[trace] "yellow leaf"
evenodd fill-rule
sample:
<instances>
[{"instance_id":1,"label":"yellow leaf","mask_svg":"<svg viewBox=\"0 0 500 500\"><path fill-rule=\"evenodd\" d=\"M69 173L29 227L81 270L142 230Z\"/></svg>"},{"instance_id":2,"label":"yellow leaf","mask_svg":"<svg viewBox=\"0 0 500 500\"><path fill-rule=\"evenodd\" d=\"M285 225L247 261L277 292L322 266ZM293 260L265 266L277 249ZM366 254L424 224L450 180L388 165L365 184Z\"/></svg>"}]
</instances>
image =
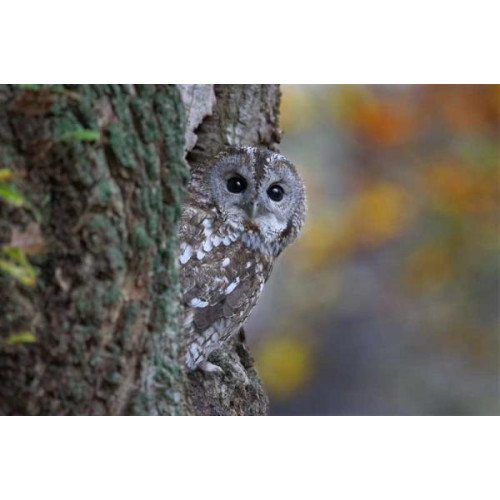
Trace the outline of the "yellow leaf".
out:
<instances>
[{"instance_id":1,"label":"yellow leaf","mask_svg":"<svg viewBox=\"0 0 500 500\"><path fill-rule=\"evenodd\" d=\"M4 181L8 179L12 176L12 171L6 168L0 168L0 181Z\"/></svg>"},{"instance_id":2,"label":"yellow leaf","mask_svg":"<svg viewBox=\"0 0 500 500\"><path fill-rule=\"evenodd\" d=\"M256 360L258 371L264 382L264 384L269 391L277 395L285 398L303 385L310 375L312 367L312 362L310 348L306 343L298 339L282 337L268 339L258 351Z\"/></svg>"},{"instance_id":3,"label":"yellow leaf","mask_svg":"<svg viewBox=\"0 0 500 500\"><path fill-rule=\"evenodd\" d=\"M353 201L348 209L345 219L345 237L354 241L358 244L370 246L384 243L402 231L408 224L415 214L410 194L400 185L388 182L376 182L364 187Z\"/></svg>"},{"instance_id":4,"label":"yellow leaf","mask_svg":"<svg viewBox=\"0 0 500 500\"><path fill-rule=\"evenodd\" d=\"M18 344L21 343L31 343L36 342L36 339L32 332L28 331L21 331L23 332L18 332L10 334L7 338L6 340L7 344L12 345Z\"/></svg>"}]
</instances>

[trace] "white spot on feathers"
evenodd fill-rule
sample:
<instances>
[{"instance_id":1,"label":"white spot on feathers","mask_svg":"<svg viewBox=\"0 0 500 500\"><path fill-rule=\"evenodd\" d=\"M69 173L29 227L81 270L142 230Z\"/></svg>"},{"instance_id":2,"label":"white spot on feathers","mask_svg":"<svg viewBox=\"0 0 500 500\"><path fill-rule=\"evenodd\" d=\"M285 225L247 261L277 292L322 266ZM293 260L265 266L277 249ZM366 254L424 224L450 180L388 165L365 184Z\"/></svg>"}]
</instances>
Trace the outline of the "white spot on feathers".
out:
<instances>
[{"instance_id":1,"label":"white spot on feathers","mask_svg":"<svg viewBox=\"0 0 500 500\"><path fill-rule=\"evenodd\" d=\"M182 253L179 257L179 260L182 265L189 261L193 253L193 248L189 245L188 245L184 243L181 246Z\"/></svg>"},{"instance_id":2,"label":"white spot on feathers","mask_svg":"<svg viewBox=\"0 0 500 500\"><path fill-rule=\"evenodd\" d=\"M231 260L227 257L223 260L222 265L222 267L225 267L229 265L230 261Z\"/></svg>"},{"instance_id":3,"label":"white spot on feathers","mask_svg":"<svg viewBox=\"0 0 500 500\"><path fill-rule=\"evenodd\" d=\"M235 278L237 279L233 282L226 288L225 293L227 295L229 295L236 287L239 283L240 279L239 278Z\"/></svg>"},{"instance_id":4,"label":"white spot on feathers","mask_svg":"<svg viewBox=\"0 0 500 500\"><path fill-rule=\"evenodd\" d=\"M210 238L208 238L204 241L203 246L203 250L206 252L210 252L211 249L212 251L212 242Z\"/></svg>"},{"instance_id":5,"label":"white spot on feathers","mask_svg":"<svg viewBox=\"0 0 500 500\"><path fill-rule=\"evenodd\" d=\"M202 260L205 255L205 253L202 249L198 249L196 255L196 256L198 260Z\"/></svg>"},{"instance_id":6,"label":"white spot on feathers","mask_svg":"<svg viewBox=\"0 0 500 500\"><path fill-rule=\"evenodd\" d=\"M203 308L207 306L208 306L209 303L198 298L194 298L190 300L190 305L195 308Z\"/></svg>"},{"instance_id":7,"label":"white spot on feathers","mask_svg":"<svg viewBox=\"0 0 500 500\"><path fill-rule=\"evenodd\" d=\"M213 232L212 228L212 224L210 220L208 219L204 219L202 222L204 229L203 231L205 236L207 239L211 236Z\"/></svg>"}]
</instances>

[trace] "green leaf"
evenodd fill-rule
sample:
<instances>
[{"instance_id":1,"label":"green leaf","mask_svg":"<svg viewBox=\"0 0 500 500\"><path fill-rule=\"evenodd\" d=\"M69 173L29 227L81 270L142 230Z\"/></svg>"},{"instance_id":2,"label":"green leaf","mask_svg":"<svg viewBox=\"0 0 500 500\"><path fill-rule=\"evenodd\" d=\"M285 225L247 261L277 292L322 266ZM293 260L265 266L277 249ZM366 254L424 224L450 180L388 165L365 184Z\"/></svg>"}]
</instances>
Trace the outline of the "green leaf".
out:
<instances>
[{"instance_id":1,"label":"green leaf","mask_svg":"<svg viewBox=\"0 0 500 500\"><path fill-rule=\"evenodd\" d=\"M23 196L18 192L15 186L0 182L0 199L3 199L8 202L15 206L19 207L25 205L25 200Z\"/></svg>"},{"instance_id":2,"label":"green leaf","mask_svg":"<svg viewBox=\"0 0 500 500\"><path fill-rule=\"evenodd\" d=\"M17 247L5 247L0 250L9 260L0 258L0 268L5 272L21 283L28 286L33 286L36 282L36 271L29 262L21 249Z\"/></svg>"},{"instance_id":3,"label":"green leaf","mask_svg":"<svg viewBox=\"0 0 500 500\"><path fill-rule=\"evenodd\" d=\"M18 87L25 90L39 90L41 86L41 84L19 84Z\"/></svg>"},{"instance_id":4,"label":"green leaf","mask_svg":"<svg viewBox=\"0 0 500 500\"><path fill-rule=\"evenodd\" d=\"M36 274L30 270L24 268L3 259L0 259L0 268L5 272L21 283L28 286L33 286L36 281Z\"/></svg>"},{"instance_id":5,"label":"green leaf","mask_svg":"<svg viewBox=\"0 0 500 500\"><path fill-rule=\"evenodd\" d=\"M21 248L14 246L5 246L1 248L2 252L11 259L22 265L24 265L29 264Z\"/></svg>"},{"instance_id":6,"label":"green leaf","mask_svg":"<svg viewBox=\"0 0 500 500\"><path fill-rule=\"evenodd\" d=\"M82 141L96 141L100 140L100 132L96 130L86 129L76 129L66 133L59 137L59 141L60 140L76 139Z\"/></svg>"},{"instance_id":7,"label":"green leaf","mask_svg":"<svg viewBox=\"0 0 500 500\"><path fill-rule=\"evenodd\" d=\"M36 342L36 339L33 333L29 331L22 331L20 332L12 333L8 336L6 340L7 344L12 345L18 344L21 343L31 343Z\"/></svg>"}]
</instances>

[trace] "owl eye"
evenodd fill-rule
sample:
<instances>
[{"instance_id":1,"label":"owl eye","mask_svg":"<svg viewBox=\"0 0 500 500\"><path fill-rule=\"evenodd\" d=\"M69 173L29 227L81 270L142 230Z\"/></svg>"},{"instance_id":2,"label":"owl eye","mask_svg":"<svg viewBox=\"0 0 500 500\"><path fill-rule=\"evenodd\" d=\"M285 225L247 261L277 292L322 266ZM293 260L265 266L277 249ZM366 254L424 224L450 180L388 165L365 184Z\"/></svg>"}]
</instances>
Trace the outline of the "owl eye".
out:
<instances>
[{"instance_id":1,"label":"owl eye","mask_svg":"<svg viewBox=\"0 0 500 500\"><path fill-rule=\"evenodd\" d=\"M247 185L247 181L242 177L240 176L236 176L231 178L227 181L227 188L229 192L237 194L242 192L246 189Z\"/></svg>"},{"instance_id":2,"label":"owl eye","mask_svg":"<svg viewBox=\"0 0 500 500\"><path fill-rule=\"evenodd\" d=\"M270 199L276 202L278 202L282 200L284 195L284 189L279 185L274 185L270 186L267 191L267 193Z\"/></svg>"}]
</instances>

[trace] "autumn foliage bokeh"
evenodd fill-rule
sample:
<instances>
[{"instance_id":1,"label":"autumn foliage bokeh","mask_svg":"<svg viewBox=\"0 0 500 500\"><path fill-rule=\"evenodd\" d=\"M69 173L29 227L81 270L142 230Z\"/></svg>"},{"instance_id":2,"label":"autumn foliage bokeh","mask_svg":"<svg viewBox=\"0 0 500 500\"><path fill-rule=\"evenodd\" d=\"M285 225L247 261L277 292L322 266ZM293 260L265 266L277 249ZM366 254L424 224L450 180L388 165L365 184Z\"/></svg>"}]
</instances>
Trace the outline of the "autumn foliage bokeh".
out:
<instances>
[{"instance_id":1,"label":"autumn foliage bokeh","mask_svg":"<svg viewBox=\"0 0 500 500\"><path fill-rule=\"evenodd\" d=\"M296 163L307 183L309 213L302 237L285 252L248 326L260 373L269 392L274 414L497 414L499 410L499 326L500 90L499 86L329 86L284 86L282 104L283 153Z\"/></svg>"}]
</instances>

